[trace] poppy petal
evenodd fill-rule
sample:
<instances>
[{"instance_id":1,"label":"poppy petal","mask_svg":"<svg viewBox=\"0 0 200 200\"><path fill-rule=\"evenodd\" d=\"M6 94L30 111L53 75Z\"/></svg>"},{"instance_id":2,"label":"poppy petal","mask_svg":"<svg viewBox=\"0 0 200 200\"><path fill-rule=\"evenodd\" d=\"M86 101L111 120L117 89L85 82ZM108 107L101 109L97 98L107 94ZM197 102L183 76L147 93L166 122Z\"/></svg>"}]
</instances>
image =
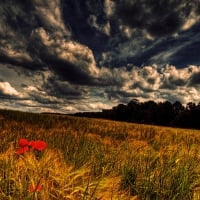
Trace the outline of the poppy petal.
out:
<instances>
[{"instance_id":1,"label":"poppy petal","mask_svg":"<svg viewBox=\"0 0 200 200\"><path fill-rule=\"evenodd\" d=\"M22 147L28 146L28 140L25 138L21 138L18 143L19 143L19 146Z\"/></svg>"}]
</instances>

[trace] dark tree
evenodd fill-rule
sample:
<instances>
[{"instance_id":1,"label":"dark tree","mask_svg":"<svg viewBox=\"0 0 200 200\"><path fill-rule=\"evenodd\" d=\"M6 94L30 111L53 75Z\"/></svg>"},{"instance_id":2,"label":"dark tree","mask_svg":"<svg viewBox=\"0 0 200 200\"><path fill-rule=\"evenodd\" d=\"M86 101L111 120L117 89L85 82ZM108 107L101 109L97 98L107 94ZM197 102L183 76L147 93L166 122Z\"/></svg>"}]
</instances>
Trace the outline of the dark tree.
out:
<instances>
[{"instance_id":1,"label":"dark tree","mask_svg":"<svg viewBox=\"0 0 200 200\"><path fill-rule=\"evenodd\" d=\"M178 101L177 101L172 105L174 110L175 115L178 115L185 110L184 106Z\"/></svg>"},{"instance_id":2,"label":"dark tree","mask_svg":"<svg viewBox=\"0 0 200 200\"><path fill-rule=\"evenodd\" d=\"M77 113L74 115L80 116L111 119L114 120L131 122L140 123L151 124L155 124L165 126L171 126L189 128L195 128L200 129L200 103L196 105L195 103L189 102L185 107L178 101L172 104L168 101L156 103L155 101L140 102L136 99L132 99L127 105L121 104L116 106L111 109L107 109L100 112Z\"/></svg>"}]
</instances>

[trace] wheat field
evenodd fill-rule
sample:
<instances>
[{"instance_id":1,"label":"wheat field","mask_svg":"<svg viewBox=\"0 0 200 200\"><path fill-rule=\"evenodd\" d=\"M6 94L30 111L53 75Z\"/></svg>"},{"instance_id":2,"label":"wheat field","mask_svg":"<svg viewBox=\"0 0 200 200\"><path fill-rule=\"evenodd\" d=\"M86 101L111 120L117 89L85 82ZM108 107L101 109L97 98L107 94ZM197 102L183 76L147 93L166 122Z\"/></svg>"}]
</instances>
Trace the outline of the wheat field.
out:
<instances>
[{"instance_id":1,"label":"wheat field","mask_svg":"<svg viewBox=\"0 0 200 200\"><path fill-rule=\"evenodd\" d=\"M0 110L0 200L7 200L107 200L196 200L200 199L200 131L138 124L120 122L98 119L81 118L66 115L25 113L16 111ZM42 149L32 148L29 144L33 141L43 141L47 146ZM27 146L21 148L19 143L20 139L28 140ZM19 152L20 147L23 151Z\"/></svg>"}]
</instances>

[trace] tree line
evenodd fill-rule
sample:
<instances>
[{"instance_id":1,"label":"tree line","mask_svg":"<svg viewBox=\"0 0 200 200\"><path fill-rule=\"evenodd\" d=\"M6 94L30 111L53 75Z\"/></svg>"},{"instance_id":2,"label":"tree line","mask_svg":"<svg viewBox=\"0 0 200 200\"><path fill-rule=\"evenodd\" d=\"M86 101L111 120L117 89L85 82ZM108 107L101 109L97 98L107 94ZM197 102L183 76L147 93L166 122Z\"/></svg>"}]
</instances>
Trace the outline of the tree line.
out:
<instances>
[{"instance_id":1,"label":"tree line","mask_svg":"<svg viewBox=\"0 0 200 200\"><path fill-rule=\"evenodd\" d=\"M192 102L187 103L184 107L179 101L172 103L168 101L162 102L158 102L151 101L141 102L136 99L132 99L127 105L123 104L119 104L111 109L105 109L100 112L88 112L76 113L73 115L78 116L109 119L120 121L140 123L147 124L176 127L200 129L200 102L196 104Z\"/></svg>"}]
</instances>

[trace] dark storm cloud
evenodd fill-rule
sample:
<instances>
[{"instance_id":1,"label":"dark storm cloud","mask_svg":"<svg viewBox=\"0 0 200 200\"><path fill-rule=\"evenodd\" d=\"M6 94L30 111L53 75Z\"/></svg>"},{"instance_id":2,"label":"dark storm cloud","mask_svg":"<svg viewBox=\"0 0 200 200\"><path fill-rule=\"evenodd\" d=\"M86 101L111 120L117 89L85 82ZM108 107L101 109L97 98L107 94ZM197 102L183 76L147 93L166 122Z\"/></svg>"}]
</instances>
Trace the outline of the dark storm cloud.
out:
<instances>
[{"instance_id":1,"label":"dark storm cloud","mask_svg":"<svg viewBox=\"0 0 200 200\"><path fill-rule=\"evenodd\" d=\"M121 21L121 23L129 26L136 29L145 30L153 36L164 36L173 34L188 28L185 26L190 26L188 20L198 20L194 18L199 18L199 12L198 7L199 9L200 2L196 0L192 1L184 0L179 1L169 0L168 1L164 0L159 0L155 1L151 0L117 0L115 8L115 14Z\"/></svg>"},{"instance_id":2,"label":"dark storm cloud","mask_svg":"<svg viewBox=\"0 0 200 200\"><path fill-rule=\"evenodd\" d=\"M43 85L43 88L49 93L47 94L55 95L60 98L67 97L69 99L79 99L83 96L83 92L81 88L78 86L71 85L71 84L65 81L65 82L55 78L56 77L50 77L47 82Z\"/></svg>"},{"instance_id":3,"label":"dark storm cloud","mask_svg":"<svg viewBox=\"0 0 200 200\"><path fill-rule=\"evenodd\" d=\"M178 69L174 66L168 65L163 68L159 68L155 65L152 66L134 67L128 72L125 67L120 69L114 69L102 68L99 72L98 77L101 81L106 83L103 85L98 85L90 87L82 85L72 84L66 81L62 80L56 75L51 72L45 71L43 75L34 73L32 74L35 81L29 82L20 85L23 89L19 91L8 82L0 82L0 92L5 96L0 98L4 101L0 103L0 107L10 105L12 108L11 104L17 108L23 105L23 110L38 112L38 111L45 112L52 112L58 110L63 113L68 112L86 111L93 110L98 110L102 108L108 108L119 103L127 103L134 98L138 98L141 100L154 100L158 101L169 100L173 101L178 100L183 103L187 103L188 101L199 102L198 78L200 71L200 67L196 66L190 66L182 69ZM37 83L37 85L33 85L33 83Z\"/></svg>"},{"instance_id":4,"label":"dark storm cloud","mask_svg":"<svg viewBox=\"0 0 200 200\"><path fill-rule=\"evenodd\" d=\"M27 99L29 99L34 102L38 102L37 103L45 105L46 104L57 104L61 103L57 97L53 96L52 96L47 92L43 90L39 90L38 88L31 86L27 86L29 87L25 87L24 90L26 91Z\"/></svg>"},{"instance_id":5,"label":"dark storm cloud","mask_svg":"<svg viewBox=\"0 0 200 200\"><path fill-rule=\"evenodd\" d=\"M24 2L18 0L14 1L0 1L0 12L1 16L0 23L1 24L0 31L0 59L1 63L6 63L28 67L32 68L37 66L37 64L31 57L27 51L27 46L29 38L31 32L34 28L38 27L39 23L34 13L34 9L33 5L31 1L22 1Z\"/></svg>"},{"instance_id":6,"label":"dark storm cloud","mask_svg":"<svg viewBox=\"0 0 200 200\"><path fill-rule=\"evenodd\" d=\"M200 87L200 72L196 72L198 73L195 73L191 76L190 85L193 86L199 85Z\"/></svg>"},{"instance_id":7,"label":"dark storm cloud","mask_svg":"<svg viewBox=\"0 0 200 200\"><path fill-rule=\"evenodd\" d=\"M92 51L88 47L77 42L71 39L71 33L67 26L65 26L62 16L62 6L61 1L57 0L51 2L46 0L42 1L36 0L32 0L28 5L28 1L25 1L22 5L21 1L11 1L1 1L0 4L1 7L0 12L3 17L1 20L0 37L1 41L0 54L0 59L1 63L16 65L21 66L28 69L37 70L43 69L47 67L57 73L61 78L77 84L90 84L92 75L96 69L95 62ZM6 30L8 34L5 35Z\"/></svg>"},{"instance_id":8,"label":"dark storm cloud","mask_svg":"<svg viewBox=\"0 0 200 200\"><path fill-rule=\"evenodd\" d=\"M104 4L104 0L87 0L83 1L77 0L69 0L67 1L63 1L63 6L62 10L64 22L66 25L70 27L73 33L73 37L74 37L79 41L84 44L85 44L95 51L102 51L104 47L103 41L108 42L109 28L107 16L104 10L105 8Z\"/></svg>"},{"instance_id":9,"label":"dark storm cloud","mask_svg":"<svg viewBox=\"0 0 200 200\"><path fill-rule=\"evenodd\" d=\"M199 51L198 51L200 44L199 37L200 39L199 26L199 25L196 27L195 34L192 35L187 37L188 38L193 38L191 39L190 39L186 42L182 41L182 43L181 45L181 39L180 42L179 40L180 44L177 44L177 48L176 46L177 51L173 52L173 49L172 52L170 60L170 63L174 63L174 65L179 66L190 65L191 63L195 65L198 65L200 60L199 55Z\"/></svg>"},{"instance_id":10,"label":"dark storm cloud","mask_svg":"<svg viewBox=\"0 0 200 200\"><path fill-rule=\"evenodd\" d=\"M0 12L3 17L0 19L1 23L0 34L1 42L0 53L0 59L1 63L7 63L22 66L26 68L38 70L48 67L60 76L61 78L75 84L86 84L90 85L94 84L93 75L98 71L96 64L111 66L121 66L128 62L133 63L136 65L146 64L152 55L156 57L160 48L151 44L153 48L148 48L149 43L134 30L134 35L135 39L130 41L122 34L132 35L130 28L122 27L117 23L117 19L120 19L121 23L136 29L145 30L154 35L163 35L173 33L188 27L198 21L198 12L197 10L198 0L195 8L195 1L188 3L184 1L158 1L158 2L143 0L144 1L130 0L123 1L99 0L89 0L83 1L75 0L63 1L59 0L51 1L44 0L42 1L36 0L20 2L19 0L0 1ZM102 51L107 55L105 58L101 55ZM177 22L181 27L172 24ZM181 24L179 20L173 20L177 18L181 18ZM166 45L167 50L170 47Z\"/></svg>"},{"instance_id":11,"label":"dark storm cloud","mask_svg":"<svg viewBox=\"0 0 200 200\"><path fill-rule=\"evenodd\" d=\"M51 34L43 28L38 28L32 32L30 46L29 44L32 54L35 56L47 66L59 75L61 79L66 80L72 83L77 84L93 84L92 77L98 70L96 67L96 63L94 58L93 53L88 47L72 40L66 39L64 35L59 32L62 35L57 35L57 33Z\"/></svg>"},{"instance_id":12,"label":"dark storm cloud","mask_svg":"<svg viewBox=\"0 0 200 200\"><path fill-rule=\"evenodd\" d=\"M90 0L23 0L1 0L0 6L0 107L17 108L24 110L38 112L45 112L52 111L69 112L98 110L111 107L115 104L126 103L133 98L139 98L143 100L173 100L177 99L183 102L190 100L197 102L199 98L199 76L200 70L198 66L200 61L197 49L199 49L199 34L200 4L198 0L189 1L185 0L180 1L172 0Z\"/></svg>"}]
</instances>

